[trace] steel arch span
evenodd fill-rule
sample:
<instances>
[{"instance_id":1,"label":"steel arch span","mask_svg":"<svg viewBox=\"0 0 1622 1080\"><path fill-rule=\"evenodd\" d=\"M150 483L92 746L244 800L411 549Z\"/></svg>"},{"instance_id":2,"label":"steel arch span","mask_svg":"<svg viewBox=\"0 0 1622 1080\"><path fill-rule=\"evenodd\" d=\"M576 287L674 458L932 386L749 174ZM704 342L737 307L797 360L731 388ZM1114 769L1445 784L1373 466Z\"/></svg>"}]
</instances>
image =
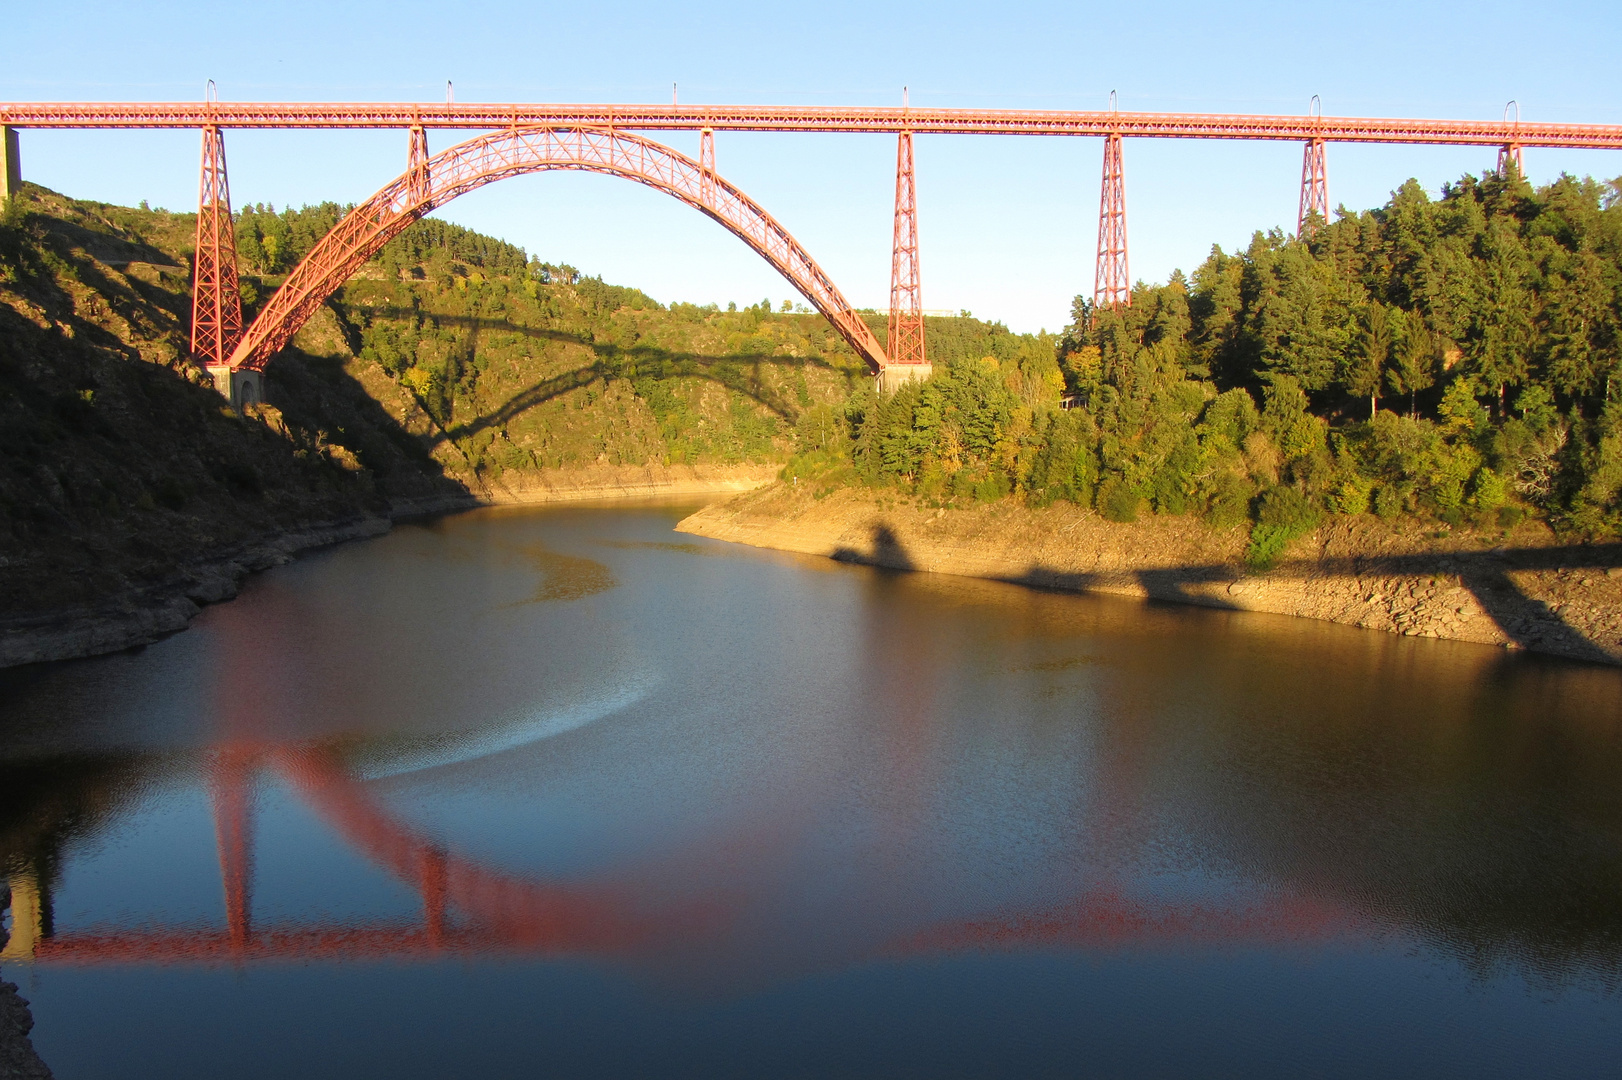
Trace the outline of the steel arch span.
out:
<instances>
[{"instance_id":1,"label":"steel arch span","mask_svg":"<svg viewBox=\"0 0 1622 1080\"><path fill-rule=\"evenodd\" d=\"M507 128L459 144L431 159L415 158L409 170L348 214L298 265L239 340L229 358L230 368L261 371L330 295L394 237L419 218L463 194L500 179L547 170L588 171L626 178L665 192L716 220L755 250L792 284L877 372L890 364L877 338L811 256L770 214L713 170L665 146L633 134L605 128L536 126Z\"/></svg>"}]
</instances>

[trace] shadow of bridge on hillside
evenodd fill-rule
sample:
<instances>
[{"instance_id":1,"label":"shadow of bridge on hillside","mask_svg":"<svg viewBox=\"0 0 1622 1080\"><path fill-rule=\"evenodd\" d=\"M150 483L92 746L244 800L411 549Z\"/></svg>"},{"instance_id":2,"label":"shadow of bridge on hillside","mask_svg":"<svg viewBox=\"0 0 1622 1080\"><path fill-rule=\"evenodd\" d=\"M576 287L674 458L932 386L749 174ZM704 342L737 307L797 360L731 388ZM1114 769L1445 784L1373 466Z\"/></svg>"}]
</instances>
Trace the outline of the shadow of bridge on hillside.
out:
<instances>
[{"instance_id":1,"label":"shadow of bridge on hillside","mask_svg":"<svg viewBox=\"0 0 1622 1080\"><path fill-rule=\"evenodd\" d=\"M718 356L675 352L654 347L622 349L612 345L593 345L598 357L591 363L543 379L511 396L498 406L470 420L449 428L433 442L464 439L492 427L501 427L536 406L594 383L645 376L657 378L700 378L713 382L762 406L780 418L792 422L799 416L800 406L762 378L762 368L798 368L827 365L811 359L753 354Z\"/></svg>"},{"instance_id":2,"label":"shadow of bridge on hillside","mask_svg":"<svg viewBox=\"0 0 1622 1080\"><path fill-rule=\"evenodd\" d=\"M861 366L852 353L850 368L842 368L820 357L801 357L760 353L713 355L643 344L622 345L594 340L584 333L528 326L508 320L469 315L443 314L396 306L360 308L374 318L433 320L436 324L471 331L466 351L469 358L477 351L479 335L489 332L505 333L579 346L595 354L592 362L546 378L522 390L497 407L466 422L445 428L430 438L429 446L465 439L490 428L504 425L530 409L599 380L694 377L712 381L765 407L780 418L792 421L799 415L799 406L762 378L763 369L817 368L847 377ZM347 326L352 351L359 352L358 336Z\"/></svg>"}]
</instances>

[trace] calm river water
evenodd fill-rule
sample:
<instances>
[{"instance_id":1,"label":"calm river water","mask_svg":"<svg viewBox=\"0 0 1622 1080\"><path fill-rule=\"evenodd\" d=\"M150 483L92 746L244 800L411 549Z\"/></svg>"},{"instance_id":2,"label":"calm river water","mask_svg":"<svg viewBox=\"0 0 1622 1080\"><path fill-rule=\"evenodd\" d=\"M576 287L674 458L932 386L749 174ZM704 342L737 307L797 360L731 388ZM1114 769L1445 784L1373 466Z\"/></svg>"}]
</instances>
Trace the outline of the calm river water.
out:
<instances>
[{"instance_id":1,"label":"calm river water","mask_svg":"<svg viewBox=\"0 0 1622 1080\"><path fill-rule=\"evenodd\" d=\"M33 1002L35 1046L59 1077L1008 1076L1617 1076L1622 1063L1622 673L1461 644L1408 639L1280 617L1189 609L862 568L691 538L671 531L689 505L475 512L316 554L260 576L184 633L137 652L0 674L0 849L10 881L12 939L0 969Z\"/></svg>"}]
</instances>

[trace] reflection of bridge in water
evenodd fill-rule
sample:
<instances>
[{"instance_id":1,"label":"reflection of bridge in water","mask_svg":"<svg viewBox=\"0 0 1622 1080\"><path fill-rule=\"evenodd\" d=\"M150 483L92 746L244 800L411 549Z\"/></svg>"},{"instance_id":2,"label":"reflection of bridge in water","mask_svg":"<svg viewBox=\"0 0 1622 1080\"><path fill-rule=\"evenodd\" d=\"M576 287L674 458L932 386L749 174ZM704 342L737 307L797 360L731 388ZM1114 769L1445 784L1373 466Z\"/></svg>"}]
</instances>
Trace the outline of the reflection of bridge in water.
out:
<instances>
[{"instance_id":1,"label":"reflection of bridge in water","mask_svg":"<svg viewBox=\"0 0 1622 1080\"><path fill-rule=\"evenodd\" d=\"M303 960L428 959L459 954L632 957L682 944L700 947L735 923L727 901L676 905L672 910L644 912L629 887L547 884L507 873L450 852L388 812L330 753L308 748L234 746L212 752L208 767L226 919L224 928L191 926L93 929L63 932L54 927L49 897L37 872L13 873L9 879L13 928L0 960L63 965L150 963L233 964ZM891 939L874 956L1026 947L1107 948L1237 944L1292 944L1340 937L1357 929L1361 921L1343 909L1308 900L1275 896L1253 904L1143 900L1097 888L1066 904L1045 910L942 924ZM333 924L256 925L252 917L253 849L252 784L259 769L271 769L354 850L413 889L422 899L421 919Z\"/></svg>"},{"instance_id":2,"label":"reflection of bridge in water","mask_svg":"<svg viewBox=\"0 0 1622 1080\"><path fill-rule=\"evenodd\" d=\"M621 953L649 931L629 917L621 898L584 888L540 884L489 869L449 853L390 815L330 757L318 751L232 747L214 753L209 776L226 913L226 929L175 928L55 934L36 875L12 876L14 933L4 958L42 962L229 961L430 954L451 951L576 952ZM271 767L357 851L420 893L424 909L420 923L390 922L344 926L255 927L252 920L253 836L251 788L257 768ZM466 916L466 925L454 925L450 917L452 908Z\"/></svg>"}]
</instances>

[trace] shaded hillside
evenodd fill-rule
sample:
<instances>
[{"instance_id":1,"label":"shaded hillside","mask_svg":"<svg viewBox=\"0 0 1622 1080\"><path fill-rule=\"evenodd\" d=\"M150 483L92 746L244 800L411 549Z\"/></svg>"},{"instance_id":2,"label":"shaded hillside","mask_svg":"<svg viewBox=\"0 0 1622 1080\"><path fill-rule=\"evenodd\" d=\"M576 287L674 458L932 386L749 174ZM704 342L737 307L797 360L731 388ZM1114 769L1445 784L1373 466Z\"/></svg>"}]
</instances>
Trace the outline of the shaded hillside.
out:
<instances>
[{"instance_id":1,"label":"shaded hillside","mask_svg":"<svg viewBox=\"0 0 1622 1080\"><path fill-rule=\"evenodd\" d=\"M8 625L65 609L136 603L146 591L169 586L189 562L228 554L281 533L351 523L388 512L387 497L449 495L458 490L386 415L320 365L291 360L279 376L301 408L243 419L229 412L200 369L185 357L189 315L188 261L180 240L191 224L182 217L83 205L32 187L8 206L0 236L0 600ZM373 468L362 467L345 440L375 449Z\"/></svg>"}]
</instances>

